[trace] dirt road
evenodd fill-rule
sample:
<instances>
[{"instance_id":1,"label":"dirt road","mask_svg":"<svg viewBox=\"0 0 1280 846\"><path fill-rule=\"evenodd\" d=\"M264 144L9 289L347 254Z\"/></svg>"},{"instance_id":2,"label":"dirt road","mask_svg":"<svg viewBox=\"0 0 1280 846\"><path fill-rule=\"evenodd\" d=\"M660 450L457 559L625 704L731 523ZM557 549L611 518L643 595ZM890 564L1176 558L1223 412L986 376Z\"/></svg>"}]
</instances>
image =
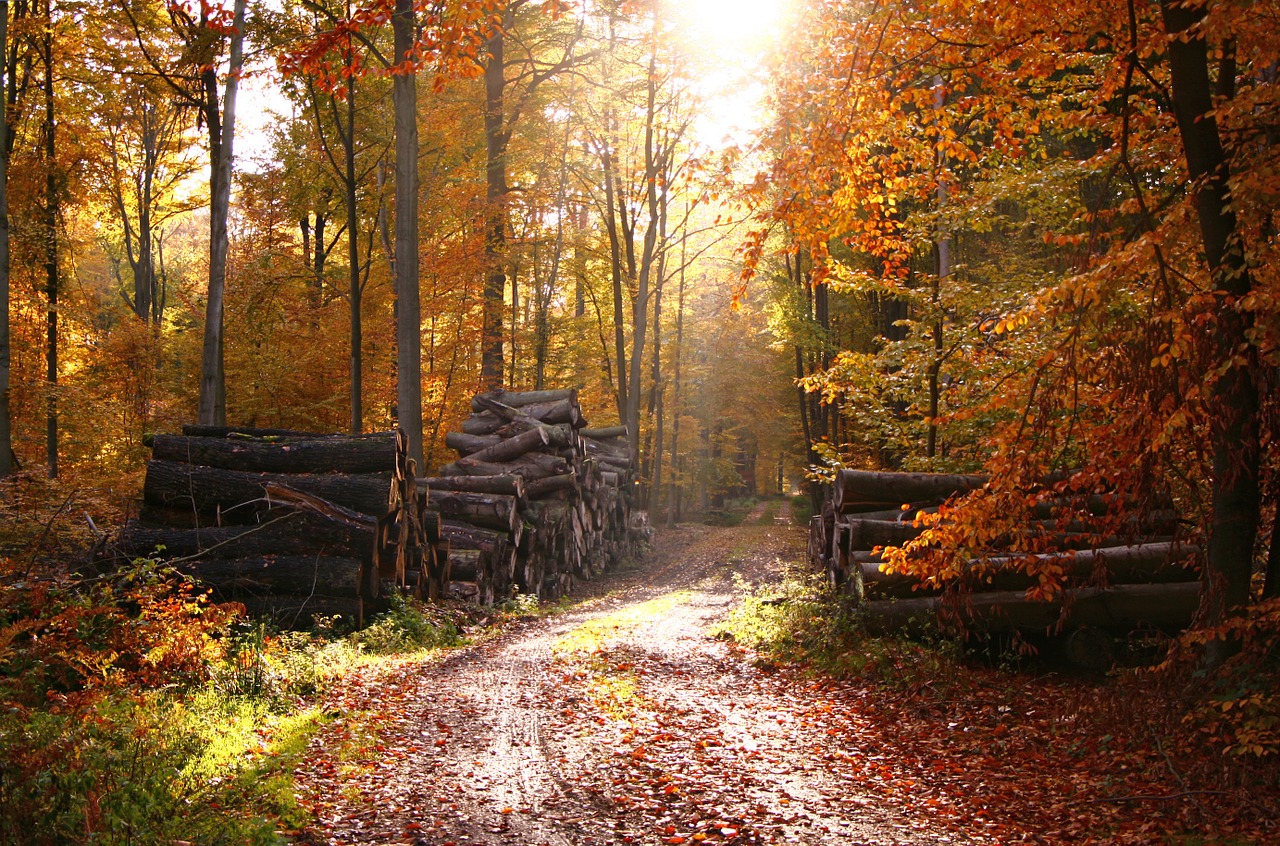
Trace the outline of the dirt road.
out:
<instances>
[{"instance_id":1,"label":"dirt road","mask_svg":"<svg viewBox=\"0 0 1280 846\"><path fill-rule=\"evenodd\" d=\"M368 733L340 722L317 739L303 781L322 823L302 838L313 844L522 844L555 846L708 843L893 844L968 842L951 832L954 811L935 798L915 808L895 807L887 792L867 788L869 771L886 783L910 779L872 749L859 748L855 716L842 712L839 690L763 664L710 634L750 586L777 579L785 563L801 557L802 532L777 521L733 528L686 526L660 534L649 557L586 587L592 597L562 613L521 622L491 641L347 689L335 707L378 712Z\"/></svg>"}]
</instances>

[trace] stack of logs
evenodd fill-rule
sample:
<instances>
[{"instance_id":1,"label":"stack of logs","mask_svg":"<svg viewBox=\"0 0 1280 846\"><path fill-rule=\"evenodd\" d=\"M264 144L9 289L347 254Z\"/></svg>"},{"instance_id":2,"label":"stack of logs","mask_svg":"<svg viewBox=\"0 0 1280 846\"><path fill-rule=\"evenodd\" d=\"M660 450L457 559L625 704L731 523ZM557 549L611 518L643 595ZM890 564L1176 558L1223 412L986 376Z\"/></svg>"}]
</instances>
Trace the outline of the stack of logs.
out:
<instances>
[{"instance_id":1,"label":"stack of logs","mask_svg":"<svg viewBox=\"0 0 1280 846\"><path fill-rule=\"evenodd\" d=\"M116 551L128 557L158 557L213 589L218 600L243 602L251 613L273 617L284 625L304 625L320 614L360 619L367 604L381 595L381 579L373 576L382 558L384 573L394 579L406 556L375 542L392 525L400 525L388 503L394 480L403 476L396 433L387 432L358 436L328 435L271 429L184 426L183 435L157 434L153 438L140 519L129 523L117 538ZM432 542L438 540L438 520L425 513L417 525L433 527L424 559L436 565Z\"/></svg>"},{"instance_id":2,"label":"stack of logs","mask_svg":"<svg viewBox=\"0 0 1280 846\"><path fill-rule=\"evenodd\" d=\"M319 615L340 615L359 620L384 604L390 586L429 600L448 595L484 604L505 600L518 591L554 599L570 590L575 578L590 578L637 549L648 537L645 514L632 509L633 468L624 428L587 430L574 390L478 395L473 401L474 415L447 442L463 455L435 477L420 477L397 432L345 437L281 430L186 426L182 435L155 435L147 469L142 513L122 531L114 550L125 557L157 556L213 589L219 600L243 602L252 613L271 616L284 625L306 625Z\"/></svg>"},{"instance_id":3,"label":"stack of logs","mask_svg":"<svg viewBox=\"0 0 1280 846\"><path fill-rule=\"evenodd\" d=\"M922 621L955 621L989 630L1045 631L1130 630L1145 626L1174 630L1188 625L1198 603L1198 571L1191 564L1200 550L1177 539L1178 518L1170 508L1123 520L1124 530L1102 536L1082 521L1062 518L1064 502L1040 503L1029 533L1038 552L996 547L970 562L968 576L943 586L925 588L913 577L883 572L879 547L900 546L923 532L914 522L918 511L935 512L943 501L984 486L986 479L978 476L841 470L822 513L810 521L809 554L813 566L826 572L831 585L854 599L868 628L874 632L896 631ZM1059 567L1067 575L1067 588L1053 601L1029 601L1026 590L1034 586L1024 567L1029 563L1049 568ZM1116 503L1112 497L1094 495L1078 505L1097 517L1105 517Z\"/></svg>"},{"instance_id":4,"label":"stack of logs","mask_svg":"<svg viewBox=\"0 0 1280 846\"><path fill-rule=\"evenodd\" d=\"M472 399L472 416L463 423L461 432L447 433L446 444L461 456L441 469L438 477L418 480L430 490L431 503L444 517L442 532L449 545L452 570L449 590L453 595L488 604L519 592L554 600L570 591L575 579L589 579L636 550L647 538L646 514L632 509L631 493L635 485L634 468L624 427L587 429L575 390L482 393ZM453 503L461 498L483 496L492 506L492 520L481 524L455 512Z\"/></svg>"}]
</instances>

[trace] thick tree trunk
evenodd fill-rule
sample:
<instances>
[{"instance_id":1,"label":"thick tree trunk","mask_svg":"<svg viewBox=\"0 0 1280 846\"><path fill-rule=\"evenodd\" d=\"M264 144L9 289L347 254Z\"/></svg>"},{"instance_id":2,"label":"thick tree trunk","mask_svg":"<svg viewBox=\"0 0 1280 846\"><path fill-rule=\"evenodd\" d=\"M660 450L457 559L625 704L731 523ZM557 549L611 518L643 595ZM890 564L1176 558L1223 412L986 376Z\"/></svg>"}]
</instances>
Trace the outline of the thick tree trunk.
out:
<instances>
[{"instance_id":1,"label":"thick tree trunk","mask_svg":"<svg viewBox=\"0 0 1280 846\"><path fill-rule=\"evenodd\" d=\"M44 92L45 99L44 152L46 168L44 218L46 294L47 299L46 322L46 376L48 387L46 426L47 432L47 468L49 479L58 478L58 419L57 388L59 372L58 322L59 310L59 247L58 228L60 216L61 182L57 162L53 50L53 2L48 2L46 6L49 20L43 36L42 50L45 69Z\"/></svg>"},{"instance_id":2,"label":"thick tree trunk","mask_svg":"<svg viewBox=\"0 0 1280 846\"><path fill-rule=\"evenodd\" d=\"M940 501L952 496L982 487L986 482L986 477L951 474L903 473L851 470L840 470L834 483L833 504L839 513L849 513L864 505L904 503L928 500Z\"/></svg>"},{"instance_id":3,"label":"thick tree trunk","mask_svg":"<svg viewBox=\"0 0 1280 846\"><path fill-rule=\"evenodd\" d=\"M958 623L971 630L992 631L1020 630L1050 633L1057 631L1063 623L1129 630L1142 625L1171 630L1184 628L1190 621L1198 603L1198 587L1194 584L1144 584L1071 590L1058 602L1038 602L1027 600L1023 591L970 594L957 604L941 597L863 603L859 610L859 619L870 634L883 634L915 629L954 629Z\"/></svg>"},{"instance_id":4,"label":"thick tree trunk","mask_svg":"<svg viewBox=\"0 0 1280 846\"><path fill-rule=\"evenodd\" d=\"M8 172L11 147L7 111L9 81L7 71L8 43L8 0L0 0L0 480L8 476L14 471L10 395L11 372L10 331L10 230L8 208Z\"/></svg>"},{"instance_id":5,"label":"thick tree trunk","mask_svg":"<svg viewBox=\"0 0 1280 846\"><path fill-rule=\"evenodd\" d=\"M1200 552L1199 547L1173 542L1155 542L1093 550L999 557L970 561L967 582L974 590L1023 591L1039 583L1039 579L1021 571L1024 566L1033 570L1049 567L1061 569L1068 584L1090 583L1095 584L1176 583L1197 581L1199 570L1185 566L1186 562ZM919 580L907 575L883 573L877 561L858 562L851 560L849 565L859 567L865 598L909 598L930 592L920 588Z\"/></svg>"},{"instance_id":6,"label":"thick tree trunk","mask_svg":"<svg viewBox=\"0 0 1280 846\"><path fill-rule=\"evenodd\" d=\"M446 520L462 521L484 528L493 529L517 537L520 523L520 515L516 498L512 496L455 491L431 490L428 495L431 507L439 511Z\"/></svg>"},{"instance_id":7,"label":"thick tree trunk","mask_svg":"<svg viewBox=\"0 0 1280 846\"><path fill-rule=\"evenodd\" d=\"M207 515L218 515L223 522L243 523L256 520L258 513L271 507L266 500L266 485L273 484L293 488L367 515L380 515L386 512L390 475L331 476L296 474L272 474L227 470L153 459L148 465L144 487L144 501L154 508L173 509Z\"/></svg>"},{"instance_id":8,"label":"thick tree trunk","mask_svg":"<svg viewBox=\"0 0 1280 846\"><path fill-rule=\"evenodd\" d=\"M373 547L373 528L363 530L333 522L317 515L295 511L273 512L263 516L263 523L249 526L221 526L186 529L150 526L135 522L128 524L122 531L116 545L122 554L131 557L184 558L194 556L233 558L290 554L295 555L322 554L369 558Z\"/></svg>"},{"instance_id":9,"label":"thick tree trunk","mask_svg":"<svg viewBox=\"0 0 1280 846\"><path fill-rule=\"evenodd\" d=\"M221 112L218 107L216 77L210 69L205 71L206 116L211 143L210 261L199 397L198 423L208 425L224 425L226 420L224 354L224 297L229 240L227 230L230 200L236 100L241 69L244 31L245 0L235 0L233 26L230 44L230 64Z\"/></svg>"},{"instance_id":10,"label":"thick tree trunk","mask_svg":"<svg viewBox=\"0 0 1280 846\"><path fill-rule=\"evenodd\" d=\"M496 475L492 476L461 476L425 477L417 479L419 487L431 490L471 492L510 495L522 500L527 496L525 479L518 475Z\"/></svg>"},{"instance_id":11,"label":"thick tree trunk","mask_svg":"<svg viewBox=\"0 0 1280 846\"><path fill-rule=\"evenodd\" d=\"M1200 27L1208 14L1205 3L1160 0L1166 33L1174 111L1193 188L1204 250L1217 299L1214 355L1225 369L1212 384L1209 406L1216 412L1212 422L1213 490L1212 523L1208 546L1208 580L1204 600L1204 621L1211 626L1248 602L1254 549L1260 518L1259 466L1261 458L1258 390L1254 378L1259 366L1256 348L1251 338L1252 314L1240 304L1253 288L1229 191L1229 164L1214 114L1213 89L1209 73L1209 49Z\"/></svg>"},{"instance_id":12,"label":"thick tree trunk","mask_svg":"<svg viewBox=\"0 0 1280 846\"><path fill-rule=\"evenodd\" d=\"M485 95L484 123L486 144L486 198L488 206L488 219L485 245L486 277L482 300L481 383L485 389L497 389L502 386L504 374L503 333L503 312L506 277L505 269L507 216L506 211L506 154L509 137L505 129L505 75L504 34L502 28L495 26L485 45L487 56L484 69Z\"/></svg>"},{"instance_id":13,"label":"thick tree trunk","mask_svg":"<svg viewBox=\"0 0 1280 846\"><path fill-rule=\"evenodd\" d=\"M220 438L199 438L159 434L153 437L152 454L153 459L204 465L217 468L257 472L282 473L363 473L391 472L395 462L395 442L393 433L384 433L378 438L332 438L278 442Z\"/></svg>"},{"instance_id":14,"label":"thick tree trunk","mask_svg":"<svg viewBox=\"0 0 1280 846\"><path fill-rule=\"evenodd\" d=\"M397 415L399 424L408 438L409 454L419 468L423 465L423 416L421 387L421 315L419 281L418 228L418 146L416 74L413 63L416 31L413 0L396 0L392 20L395 60L398 65L393 84L396 150L395 235L397 374Z\"/></svg>"}]
</instances>

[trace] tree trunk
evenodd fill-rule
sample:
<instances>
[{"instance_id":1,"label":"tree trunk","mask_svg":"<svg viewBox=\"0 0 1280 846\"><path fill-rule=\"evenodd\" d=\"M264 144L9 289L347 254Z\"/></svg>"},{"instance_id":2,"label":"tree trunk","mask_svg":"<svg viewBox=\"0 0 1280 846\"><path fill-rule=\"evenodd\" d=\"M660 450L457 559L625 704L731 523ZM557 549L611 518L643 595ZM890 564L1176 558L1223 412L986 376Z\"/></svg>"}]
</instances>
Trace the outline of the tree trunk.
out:
<instances>
[{"instance_id":1,"label":"tree trunk","mask_svg":"<svg viewBox=\"0 0 1280 846\"><path fill-rule=\"evenodd\" d=\"M1029 601L1022 591L972 594L962 598L960 605L941 597L863 603L859 609L859 619L870 634L887 634L912 629L954 629L958 623L967 629L998 631L1017 629L1049 633L1057 630L1064 623L1130 630L1141 625L1170 630L1185 628L1196 610L1198 586L1194 584L1142 584L1104 588L1089 588L1067 591L1060 601L1048 602Z\"/></svg>"},{"instance_id":2,"label":"tree trunk","mask_svg":"<svg viewBox=\"0 0 1280 846\"><path fill-rule=\"evenodd\" d=\"M8 58L8 0L0 0L0 479L7 477L14 471L10 401L9 395L11 378L10 327L10 231L8 209L8 171L11 146L10 142L7 109L10 80L7 72Z\"/></svg>"},{"instance_id":3,"label":"tree trunk","mask_svg":"<svg viewBox=\"0 0 1280 846\"><path fill-rule=\"evenodd\" d=\"M1215 118L1208 47L1200 26L1208 13L1204 3L1161 0L1162 19L1166 29L1173 105L1194 194L1203 245L1216 297L1217 330L1213 340L1215 359L1227 369L1211 384L1210 407L1216 411L1212 423L1212 524L1208 546L1208 577L1203 610L1204 622L1211 627L1248 602L1254 549L1260 518L1259 466L1261 457L1258 388L1253 378L1259 366L1256 346L1251 339L1252 314L1239 303L1253 288L1229 191L1229 164ZM1231 363L1244 350L1244 362ZM1223 659L1226 654L1210 657L1211 662Z\"/></svg>"},{"instance_id":4,"label":"tree trunk","mask_svg":"<svg viewBox=\"0 0 1280 846\"><path fill-rule=\"evenodd\" d=\"M381 515L387 511L389 476L369 474L346 476L334 476L299 474L272 474L220 469L168 461L153 460L148 463L144 489L144 502L155 508L174 509L206 515L218 515L223 522L243 523L257 519L258 513L269 508L265 488L269 483L295 489L367 515Z\"/></svg>"},{"instance_id":5,"label":"tree trunk","mask_svg":"<svg viewBox=\"0 0 1280 846\"><path fill-rule=\"evenodd\" d=\"M373 548L373 527L363 530L341 524L308 512L286 511L265 516L262 523L250 526L226 526L185 529L150 526L131 521L121 532L116 544L121 553L129 557L185 558L195 556L233 558L290 554L296 555L323 554L369 558Z\"/></svg>"},{"instance_id":6,"label":"tree trunk","mask_svg":"<svg viewBox=\"0 0 1280 846\"><path fill-rule=\"evenodd\" d=\"M516 498L512 496L454 491L441 491L431 490L428 495L431 507L439 511L445 520L463 521L480 527L505 532L515 537L521 520Z\"/></svg>"},{"instance_id":7,"label":"tree trunk","mask_svg":"<svg viewBox=\"0 0 1280 846\"><path fill-rule=\"evenodd\" d=\"M197 464L218 468L256 472L285 473L366 473L389 472L395 467L395 442L393 433L383 433L379 438L330 438L307 440L272 441L218 438L199 438L160 434L153 436L152 447L154 459Z\"/></svg>"},{"instance_id":8,"label":"tree trunk","mask_svg":"<svg viewBox=\"0 0 1280 846\"><path fill-rule=\"evenodd\" d=\"M524 478L517 475L496 475L494 476L462 476L422 477L417 480L419 487L431 490L501 494L523 499L527 496Z\"/></svg>"},{"instance_id":9,"label":"tree trunk","mask_svg":"<svg viewBox=\"0 0 1280 846\"><path fill-rule=\"evenodd\" d=\"M58 477L58 419L57 390L59 365L58 340L59 258L58 225L60 216L61 182L57 162L53 49L53 6L50 0L46 6L49 19L43 35L42 50L45 69L44 92L45 99L44 150L46 169L44 217L46 294L47 298L46 325L46 376L48 384L47 417L47 467L49 479Z\"/></svg>"},{"instance_id":10,"label":"tree trunk","mask_svg":"<svg viewBox=\"0 0 1280 846\"><path fill-rule=\"evenodd\" d=\"M236 100L241 67L244 30L245 0L236 0L230 46L230 63L221 113L218 106L216 75L211 69L204 72L206 104L205 111L211 150L210 262L199 398L198 423L210 425L224 425L226 419L224 353L224 297L229 242L227 229L230 200Z\"/></svg>"},{"instance_id":11,"label":"tree trunk","mask_svg":"<svg viewBox=\"0 0 1280 846\"><path fill-rule=\"evenodd\" d=\"M413 0L396 0L392 20L394 36L394 57L397 64L393 85L396 154L395 245L397 369L397 419L408 440L409 454L419 468L423 463L423 440L421 379L421 315L419 281L418 228L418 146L416 75L413 62L416 30Z\"/></svg>"},{"instance_id":12,"label":"tree trunk","mask_svg":"<svg viewBox=\"0 0 1280 846\"><path fill-rule=\"evenodd\" d=\"M355 157L355 100L358 75L353 72L348 79L347 110L347 127L342 136L344 159L344 186L348 242L348 273L350 324L350 371L349 376L350 430L353 435L363 431L362 382L363 378L362 293L357 200L357 179ZM350 68L350 55L347 60Z\"/></svg>"},{"instance_id":13,"label":"tree trunk","mask_svg":"<svg viewBox=\"0 0 1280 846\"><path fill-rule=\"evenodd\" d=\"M485 45L487 59L484 69L485 92L486 194L488 217L485 246L486 278L482 299L481 384L485 389L496 389L502 387L504 371L502 312L504 307L507 215L506 210L506 154L508 137L505 131L505 77L504 34L502 28L495 26Z\"/></svg>"},{"instance_id":14,"label":"tree trunk","mask_svg":"<svg viewBox=\"0 0 1280 846\"><path fill-rule=\"evenodd\" d=\"M864 504L898 504L927 500L940 501L954 495L982 487L987 481L985 477L949 474L877 472L845 469L838 472L834 485L833 503L838 513L849 513Z\"/></svg>"}]
</instances>

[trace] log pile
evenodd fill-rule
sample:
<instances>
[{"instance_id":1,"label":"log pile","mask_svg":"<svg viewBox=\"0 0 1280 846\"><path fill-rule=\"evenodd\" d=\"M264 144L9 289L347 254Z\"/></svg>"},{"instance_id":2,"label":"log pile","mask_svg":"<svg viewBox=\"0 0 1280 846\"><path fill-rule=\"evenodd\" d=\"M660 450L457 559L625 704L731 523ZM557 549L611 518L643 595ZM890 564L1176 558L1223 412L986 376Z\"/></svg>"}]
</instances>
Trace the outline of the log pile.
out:
<instances>
[{"instance_id":1,"label":"log pile","mask_svg":"<svg viewBox=\"0 0 1280 846\"><path fill-rule=\"evenodd\" d=\"M406 456L404 441L394 432L349 436L274 430L186 426L182 435L155 434L145 480L140 519L125 526L115 544L115 553L129 557L162 557L177 569L210 587L218 600L242 602L252 613L272 617L285 626L306 625L319 615L340 615L359 621L382 605L389 585L399 585L427 599L439 594L444 581L440 515L428 509L425 493L416 488L416 470Z\"/></svg>"},{"instance_id":2,"label":"log pile","mask_svg":"<svg viewBox=\"0 0 1280 846\"><path fill-rule=\"evenodd\" d=\"M1188 625L1198 602L1198 570L1191 565L1200 550L1177 539L1178 519L1171 507L1109 522L1110 530L1101 533L1094 525L1062 516L1063 504L1050 501L1039 504L1028 532L971 558L959 576L944 584L925 588L915 577L883 572L880 548L902 545L925 531L914 520L919 511L934 512L948 499L982 487L987 480L978 476L841 470L821 513L811 518L808 553L813 567L825 572L831 586L852 598L869 630L877 632L900 630L911 622L950 623L987 629L1053 630L1086 627L1127 630L1146 625L1170 630ZM1028 600L1028 590L1037 585L1026 572L1056 571L1065 575L1065 591L1049 602ZM1077 504L1099 518L1108 515L1117 505L1113 498L1094 495Z\"/></svg>"},{"instance_id":3,"label":"log pile","mask_svg":"<svg viewBox=\"0 0 1280 846\"><path fill-rule=\"evenodd\" d=\"M317 615L341 614L360 621L381 606L392 586L429 600L449 596L490 605L521 593L556 599L569 591L576 579L592 578L649 539L646 514L632 508L634 468L624 428L588 430L574 390L515 393L499 392L474 397L472 417L447 440L460 457L434 477L419 476L401 433L343 436L275 430L188 426L182 435L155 435L146 475L141 518L126 525L113 549L128 558L158 556L214 590L217 600L242 602L253 612L272 616L285 625L305 624Z\"/></svg>"},{"instance_id":4,"label":"log pile","mask_svg":"<svg viewBox=\"0 0 1280 846\"><path fill-rule=\"evenodd\" d=\"M430 491L431 504L441 512L451 571L449 593L489 605L509 598L517 592L552 600L570 592L576 579L590 579L637 550L648 538L647 516L632 507L635 470L624 428L588 429L574 389L546 391L484 393L472 398L472 414L457 432L447 433L446 444L458 453L458 459L442 468L437 476L417 480Z\"/></svg>"}]
</instances>

